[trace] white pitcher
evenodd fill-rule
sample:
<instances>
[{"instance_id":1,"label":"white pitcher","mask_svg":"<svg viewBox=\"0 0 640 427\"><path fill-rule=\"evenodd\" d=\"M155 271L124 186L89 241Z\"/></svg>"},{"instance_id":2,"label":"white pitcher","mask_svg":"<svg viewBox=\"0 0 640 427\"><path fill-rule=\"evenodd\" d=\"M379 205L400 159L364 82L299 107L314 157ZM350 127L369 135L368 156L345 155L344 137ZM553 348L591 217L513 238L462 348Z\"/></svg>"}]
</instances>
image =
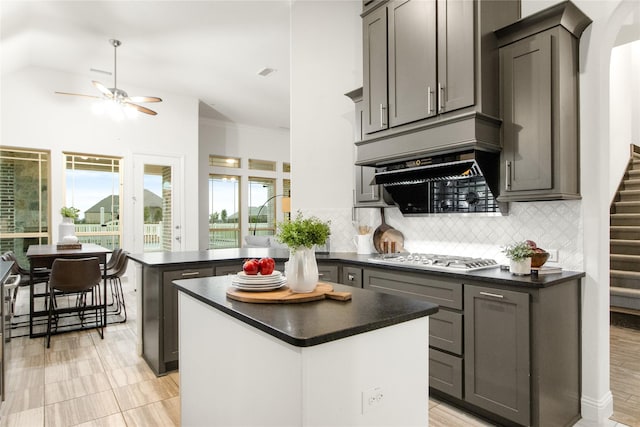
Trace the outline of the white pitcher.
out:
<instances>
[{"instance_id":1,"label":"white pitcher","mask_svg":"<svg viewBox=\"0 0 640 427\"><path fill-rule=\"evenodd\" d=\"M372 254L373 250L372 239L372 234L361 234L356 236L353 240L353 242L357 249L357 254L364 255Z\"/></svg>"}]
</instances>

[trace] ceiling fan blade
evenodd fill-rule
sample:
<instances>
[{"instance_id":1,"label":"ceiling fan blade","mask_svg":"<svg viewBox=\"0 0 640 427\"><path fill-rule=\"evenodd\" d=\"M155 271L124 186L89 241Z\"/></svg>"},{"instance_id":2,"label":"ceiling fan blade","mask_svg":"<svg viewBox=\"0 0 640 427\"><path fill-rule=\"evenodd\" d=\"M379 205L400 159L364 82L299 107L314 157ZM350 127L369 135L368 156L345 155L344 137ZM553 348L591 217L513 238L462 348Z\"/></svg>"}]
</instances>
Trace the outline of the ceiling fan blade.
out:
<instances>
[{"instance_id":1,"label":"ceiling fan blade","mask_svg":"<svg viewBox=\"0 0 640 427\"><path fill-rule=\"evenodd\" d=\"M129 100L133 102L162 102L162 99L157 97L139 96L131 96L130 95Z\"/></svg>"},{"instance_id":2,"label":"ceiling fan blade","mask_svg":"<svg viewBox=\"0 0 640 427\"><path fill-rule=\"evenodd\" d=\"M86 97L91 98L100 99L102 98L97 96L91 95L80 94L74 93L60 92L56 91L55 94L67 95L76 96Z\"/></svg>"},{"instance_id":3,"label":"ceiling fan blade","mask_svg":"<svg viewBox=\"0 0 640 427\"><path fill-rule=\"evenodd\" d=\"M97 81L92 81L93 86L97 88L101 93L110 99L113 98L113 93L106 87L101 83Z\"/></svg>"},{"instance_id":4,"label":"ceiling fan blade","mask_svg":"<svg viewBox=\"0 0 640 427\"><path fill-rule=\"evenodd\" d=\"M150 115L156 115L158 114L154 111L145 107L135 104L129 102L125 102L125 106L126 105L139 111Z\"/></svg>"}]
</instances>

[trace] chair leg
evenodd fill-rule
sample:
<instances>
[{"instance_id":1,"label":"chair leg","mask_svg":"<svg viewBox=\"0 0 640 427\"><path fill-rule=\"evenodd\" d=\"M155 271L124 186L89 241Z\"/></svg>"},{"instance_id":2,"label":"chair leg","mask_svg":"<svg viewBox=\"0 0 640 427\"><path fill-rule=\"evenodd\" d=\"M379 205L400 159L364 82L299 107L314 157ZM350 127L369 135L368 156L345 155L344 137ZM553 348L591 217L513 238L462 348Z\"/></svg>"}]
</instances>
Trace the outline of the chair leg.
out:
<instances>
[{"instance_id":1,"label":"chair leg","mask_svg":"<svg viewBox=\"0 0 640 427\"><path fill-rule=\"evenodd\" d=\"M53 299L55 298L52 291L50 297L51 300L48 305L48 311L47 332L47 348L50 348L51 330L51 324L53 312L54 303Z\"/></svg>"}]
</instances>

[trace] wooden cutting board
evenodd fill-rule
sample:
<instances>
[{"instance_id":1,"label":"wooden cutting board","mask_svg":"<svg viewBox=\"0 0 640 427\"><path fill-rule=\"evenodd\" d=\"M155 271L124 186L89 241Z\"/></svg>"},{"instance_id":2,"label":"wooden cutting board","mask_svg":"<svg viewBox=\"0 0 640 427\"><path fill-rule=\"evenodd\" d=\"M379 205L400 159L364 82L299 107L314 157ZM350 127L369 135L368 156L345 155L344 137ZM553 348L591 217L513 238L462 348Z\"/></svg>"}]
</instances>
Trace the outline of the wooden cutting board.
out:
<instances>
[{"instance_id":1,"label":"wooden cutting board","mask_svg":"<svg viewBox=\"0 0 640 427\"><path fill-rule=\"evenodd\" d=\"M332 285L325 283L318 283L314 291L309 293L295 293L285 286L285 287L275 290L263 292L243 291L233 287L229 287L226 292L228 297L238 301L254 303L298 303L319 300L327 298L345 301L351 299L351 292L334 292Z\"/></svg>"}]
</instances>

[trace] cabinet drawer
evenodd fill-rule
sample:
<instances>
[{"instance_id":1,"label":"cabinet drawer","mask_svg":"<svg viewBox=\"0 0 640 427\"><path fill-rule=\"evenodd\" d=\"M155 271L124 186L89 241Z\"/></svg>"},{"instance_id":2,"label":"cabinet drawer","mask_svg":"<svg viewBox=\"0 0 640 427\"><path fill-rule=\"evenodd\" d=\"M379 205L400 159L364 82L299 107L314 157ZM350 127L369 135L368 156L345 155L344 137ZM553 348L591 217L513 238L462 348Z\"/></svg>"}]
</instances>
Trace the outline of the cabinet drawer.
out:
<instances>
[{"instance_id":1,"label":"cabinet drawer","mask_svg":"<svg viewBox=\"0 0 640 427\"><path fill-rule=\"evenodd\" d=\"M462 355L463 331L463 314L442 309L429 317L429 345L448 352Z\"/></svg>"},{"instance_id":2,"label":"cabinet drawer","mask_svg":"<svg viewBox=\"0 0 640 427\"><path fill-rule=\"evenodd\" d=\"M405 273L386 271L375 269L365 269L363 273L363 288L426 300L444 307L448 308L461 310L463 305L462 290L462 284L453 280L430 277L419 273Z\"/></svg>"},{"instance_id":3,"label":"cabinet drawer","mask_svg":"<svg viewBox=\"0 0 640 427\"><path fill-rule=\"evenodd\" d=\"M342 284L343 284L359 288L363 287L362 286L362 269L355 267L344 266L342 276Z\"/></svg>"},{"instance_id":4,"label":"cabinet drawer","mask_svg":"<svg viewBox=\"0 0 640 427\"><path fill-rule=\"evenodd\" d=\"M462 358L450 355L431 348L429 351L429 386L435 389L457 398L462 399Z\"/></svg>"},{"instance_id":5,"label":"cabinet drawer","mask_svg":"<svg viewBox=\"0 0 640 427\"><path fill-rule=\"evenodd\" d=\"M324 281L338 283L338 265L328 265L318 264L319 280Z\"/></svg>"}]
</instances>

